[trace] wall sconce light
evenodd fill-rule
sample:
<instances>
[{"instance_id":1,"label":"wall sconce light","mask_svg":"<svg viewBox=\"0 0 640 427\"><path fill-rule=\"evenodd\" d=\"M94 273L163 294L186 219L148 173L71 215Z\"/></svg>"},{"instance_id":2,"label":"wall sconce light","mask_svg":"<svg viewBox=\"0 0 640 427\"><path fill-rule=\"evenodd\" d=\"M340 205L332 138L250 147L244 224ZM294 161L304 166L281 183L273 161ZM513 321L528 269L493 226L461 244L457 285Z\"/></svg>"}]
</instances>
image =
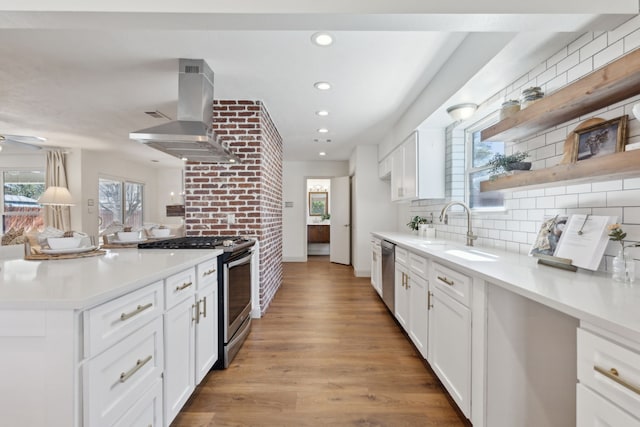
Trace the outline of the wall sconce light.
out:
<instances>
[{"instance_id":1,"label":"wall sconce light","mask_svg":"<svg viewBox=\"0 0 640 427\"><path fill-rule=\"evenodd\" d=\"M464 103L460 104L457 104L450 107L446 110L453 120L457 122L458 121L464 120L472 116L477 109L479 105L472 103Z\"/></svg>"},{"instance_id":2,"label":"wall sconce light","mask_svg":"<svg viewBox=\"0 0 640 427\"><path fill-rule=\"evenodd\" d=\"M71 195L68 189L64 187L50 186L45 191L42 195L38 200L38 203L42 205L65 206L74 206L73 200Z\"/></svg>"}]
</instances>

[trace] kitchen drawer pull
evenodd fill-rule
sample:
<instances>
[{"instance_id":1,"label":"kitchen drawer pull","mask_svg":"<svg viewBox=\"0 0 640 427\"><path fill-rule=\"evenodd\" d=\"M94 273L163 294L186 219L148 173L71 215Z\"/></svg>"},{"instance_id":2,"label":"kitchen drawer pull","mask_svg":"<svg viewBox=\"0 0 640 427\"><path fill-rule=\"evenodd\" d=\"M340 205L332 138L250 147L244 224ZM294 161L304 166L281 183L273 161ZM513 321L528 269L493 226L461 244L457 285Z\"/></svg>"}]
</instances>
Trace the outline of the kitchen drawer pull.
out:
<instances>
[{"instance_id":1,"label":"kitchen drawer pull","mask_svg":"<svg viewBox=\"0 0 640 427\"><path fill-rule=\"evenodd\" d=\"M183 283L182 285L176 286L176 291L180 291L185 289L193 285L193 282L190 281L190 282Z\"/></svg>"},{"instance_id":2,"label":"kitchen drawer pull","mask_svg":"<svg viewBox=\"0 0 640 427\"><path fill-rule=\"evenodd\" d=\"M452 280L450 280L445 277L441 276L437 276L437 278L445 283L450 286L454 286L455 282Z\"/></svg>"},{"instance_id":3,"label":"kitchen drawer pull","mask_svg":"<svg viewBox=\"0 0 640 427\"><path fill-rule=\"evenodd\" d=\"M147 309L152 307L153 306L152 302L144 305L138 305L136 309L133 311L129 313L122 313L119 320L123 321L135 316L136 315Z\"/></svg>"},{"instance_id":4,"label":"kitchen drawer pull","mask_svg":"<svg viewBox=\"0 0 640 427\"><path fill-rule=\"evenodd\" d=\"M203 275L203 277L205 277L212 274L216 272L216 270L217 269L213 268L209 270L204 272Z\"/></svg>"},{"instance_id":5,"label":"kitchen drawer pull","mask_svg":"<svg viewBox=\"0 0 640 427\"><path fill-rule=\"evenodd\" d=\"M146 364L152 359L152 355L148 355L145 359L138 359L135 366L127 372L122 372L120 375L119 381L122 383L126 382L126 381Z\"/></svg>"},{"instance_id":6,"label":"kitchen drawer pull","mask_svg":"<svg viewBox=\"0 0 640 427\"><path fill-rule=\"evenodd\" d=\"M429 291L428 292L427 307L429 311L432 307L433 309L433 303L432 305L431 300L433 293Z\"/></svg>"},{"instance_id":7,"label":"kitchen drawer pull","mask_svg":"<svg viewBox=\"0 0 640 427\"><path fill-rule=\"evenodd\" d=\"M596 365L592 368L599 373L635 393L640 395L640 387L636 385L628 383L628 382L620 378L618 371L614 368L609 369L611 370L606 370L606 369Z\"/></svg>"}]
</instances>

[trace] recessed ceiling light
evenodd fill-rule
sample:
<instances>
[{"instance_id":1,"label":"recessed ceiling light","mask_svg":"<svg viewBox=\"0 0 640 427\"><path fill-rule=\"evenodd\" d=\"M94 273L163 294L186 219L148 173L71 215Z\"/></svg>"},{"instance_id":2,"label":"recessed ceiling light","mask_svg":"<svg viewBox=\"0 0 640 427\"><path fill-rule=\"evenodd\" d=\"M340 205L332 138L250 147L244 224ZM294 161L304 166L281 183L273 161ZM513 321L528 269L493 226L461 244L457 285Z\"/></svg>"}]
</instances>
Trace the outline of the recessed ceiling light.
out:
<instances>
[{"instance_id":1,"label":"recessed ceiling light","mask_svg":"<svg viewBox=\"0 0 640 427\"><path fill-rule=\"evenodd\" d=\"M188 161L188 158L184 157L182 157L181 160L186 161Z\"/></svg>"},{"instance_id":2,"label":"recessed ceiling light","mask_svg":"<svg viewBox=\"0 0 640 427\"><path fill-rule=\"evenodd\" d=\"M318 46L325 47L330 46L333 42L333 38L329 33L323 32L318 32L313 34L311 38L312 42Z\"/></svg>"},{"instance_id":3,"label":"recessed ceiling light","mask_svg":"<svg viewBox=\"0 0 640 427\"><path fill-rule=\"evenodd\" d=\"M330 113L326 110L318 110L320 111L316 111L316 115L321 116L328 116L329 114Z\"/></svg>"},{"instance_id":4,"label":"recessed ceiling light","mask_svg":"<svg viewBox=\"0 0 640 427\"><path fill-rule=\"evenodd\" d=\"M322 156L326 156L326 152L319 152L319 155Z\"/></svg>"},{"instance_id":5,"label":"recessed ceiling light","mask_svg":"<svg viewBox=\"0 0 640 427\"><path fill-rule=\"evenodd\" d=\"M327 133L330 131L326 128L321 128L317 130L319 134L320 133Z\"/></svg>"},{"instance_id":6,"label":"recessed ceiling light","mask_svg":"<svg viewBox=\"0 0 640 427\"><path fill-rule=\"evenodd\" d=\"M324 90L329 90L331 87L330 83L326 82L317 82L313 85L316 89L326 91Z\"/></svg>"}]
</instances>

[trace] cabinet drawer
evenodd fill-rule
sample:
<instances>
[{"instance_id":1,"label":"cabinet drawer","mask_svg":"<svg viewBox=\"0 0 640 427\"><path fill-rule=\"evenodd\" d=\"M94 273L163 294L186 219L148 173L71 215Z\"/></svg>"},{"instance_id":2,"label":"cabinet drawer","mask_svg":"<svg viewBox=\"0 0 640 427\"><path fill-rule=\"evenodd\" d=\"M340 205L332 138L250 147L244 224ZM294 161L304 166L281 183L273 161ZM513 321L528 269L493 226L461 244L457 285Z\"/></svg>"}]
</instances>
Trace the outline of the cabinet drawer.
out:
<instances>
[{"instance_id":1,"label":"cabinet drawer","mask_svg":"<svg viewBox=\"0 0 640 427\"><path fill-rule=\"evenodd\" d=\"M636 417L640 419L640 352L635 351L581 328L577 329L577 340L578 378L579 382L588 387L627 411Z\"/></svg>"},{"instance_id":2,"label":"cabinet drawer","mask_svg":"<svg viewBox=\"0 0 640 427\"><path fill-rule=\"evenodd\" d=\"M94 356L119 341L156 317L160 316L164 309L163 282L159 281L84 312L84 354L86 358Z\"/></svg>"},{"instance_id":3,"label":"cabinet drawer","mask_svg":"<svg viewBox=\"0 0 640 427\"><path fill-rule=\"evenodd\" d=\"M158 317L154 320L123 340L96 357L86 362L83 367L84 425L94 427L111 426L129 410L152 384L160 378L163 370L164 361L163 356L163 337L162 318Z\"/></svg>"},{"instance_id":4,"label":"cabinet drawer","mask_svg":"<svg viewBox=\"0 0 640 427\"><path fill-rule=\"evenodd\" d=\"M428 272L428 260L421 256L409 252L409 266L411 271L424 279L428 279L427 270Z\"/></svg>"},{"instance_id":5,"label":"cabinet drawer","mask_svg":"<svg viewBox=\"0 0 640 427\"><path fill-rule=\"evenodd\" d=\"M437 263L433 263L433 276L432 280L436 287L437 287L447 294L467 307L470 305L471 294L471 279L467 276Z\"/></svg>"},{"instance_id":6,"label":"cabinet drawer","mask_svg":"<svg viewBox=\"0 0 640 427\"><path fill-rule=\"evenodd\" d=\"M162 419L162 380L158 378L151 387L126 413L122 418L117 421L114 427L133 427L144 426L159 427L163 426Z\"/></svg>"},{"instance_id":7,"label":"cabinet drawer","mask_svg":"<svg viewBox=\"0 0 640 427\"><path fill-rule=\"evenodd\" d=\"M395 262L404 265L408 265L408 256L409 252L405 249L402 248L396 245L395 250Z\"/></svg>"},{"instance_id":8,"label":"cabinet drawer","mask_svg":"<svg viewBox=\"0 0 640 427\"><path fill-rule=\"evenodd\" d=\"M196 272L194 267L173 275L165 279L166 304L166 308L169 309L179 302L187 298L195 295L196 281Z\"/></svg>"},{"instance_id":9,"label":"cabinet drawer","mask_svg":"<svg viewBox=\"0 0 640 427\"><path fill-rule=\"evenodd\" d=\"M613 426L640 427L640 421L594 392L579 383L577 386L577 403L576 426Z\"/></svg>"},{"instance_id":10,"label":"cabinet drawer","mask_svg":"<svg viewBox=\"0 0 640 427\"><path fill-rule=\"evenodd\" d=\"M214 259L201 263L196 266L196 270L198 279L197 284L197 289L202 289L214 283L217 283L218 263L218 259L214 257Z\"/></svg>"}]
</instances>

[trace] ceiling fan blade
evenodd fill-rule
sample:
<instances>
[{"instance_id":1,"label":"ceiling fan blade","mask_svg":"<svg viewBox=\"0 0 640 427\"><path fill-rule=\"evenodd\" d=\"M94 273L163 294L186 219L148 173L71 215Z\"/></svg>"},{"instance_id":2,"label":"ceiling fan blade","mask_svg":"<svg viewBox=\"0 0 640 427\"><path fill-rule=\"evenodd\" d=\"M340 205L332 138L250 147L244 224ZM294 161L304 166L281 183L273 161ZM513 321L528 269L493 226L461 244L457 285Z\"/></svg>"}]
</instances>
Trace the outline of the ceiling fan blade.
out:
<instances>
[{"instance_id":1,"label":"ceiling fan blade","mask_svg":"<svg viewBox=\"0 0 640 427\"><path fill-rule=\"evenodd\" d=\"M39 150L43 147L35 144L45 142L47 139L35 136L11 135L4 134L0 136L0 144L8 144L16 146L23 148L34 150Z\"/></svg>"}]
</instances>

